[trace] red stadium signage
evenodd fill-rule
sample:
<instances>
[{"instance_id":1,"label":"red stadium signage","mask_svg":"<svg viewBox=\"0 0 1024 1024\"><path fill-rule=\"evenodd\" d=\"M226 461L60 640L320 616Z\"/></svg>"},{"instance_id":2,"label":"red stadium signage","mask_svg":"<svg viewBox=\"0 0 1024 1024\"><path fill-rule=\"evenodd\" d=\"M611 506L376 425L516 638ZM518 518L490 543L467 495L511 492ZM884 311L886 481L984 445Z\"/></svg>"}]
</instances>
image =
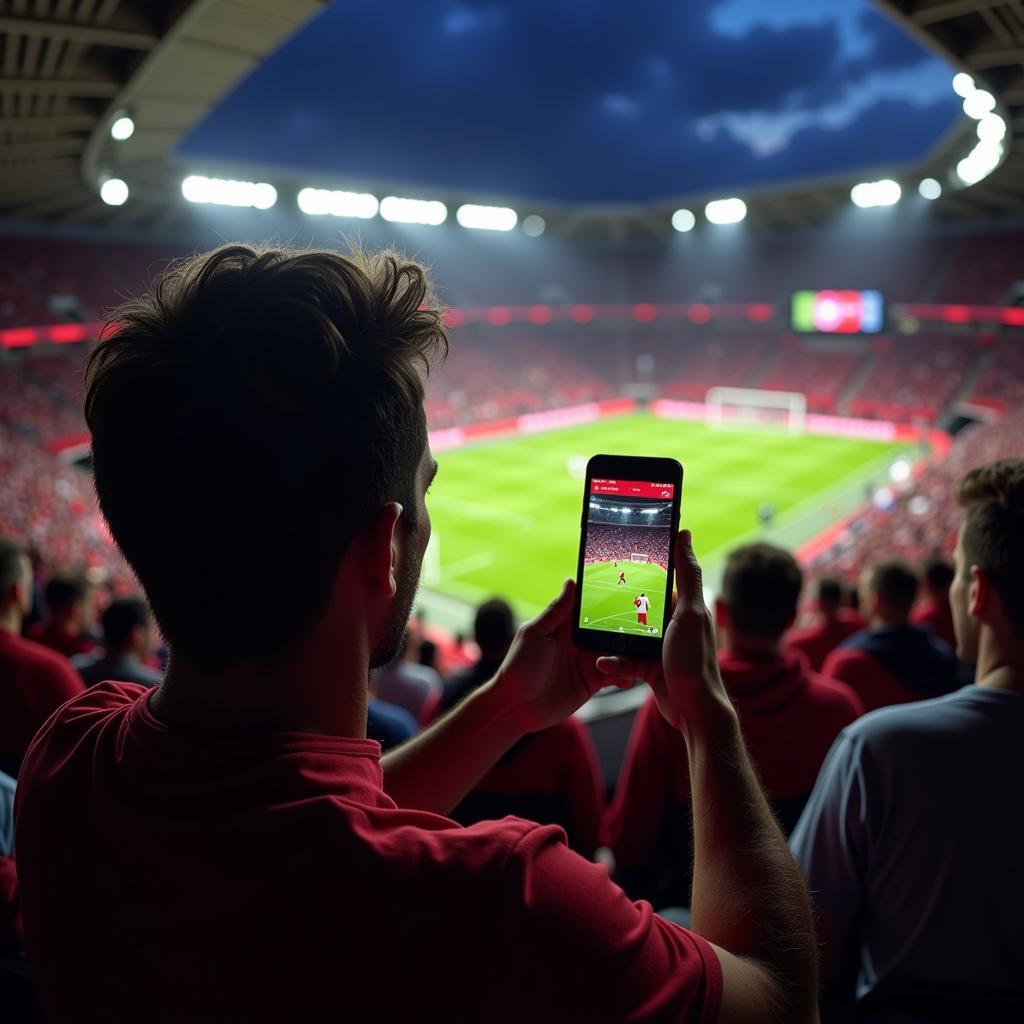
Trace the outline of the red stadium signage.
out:
<instances>
[{"instance_id":1,"label":"red stadium signage","mask_svg":"<svg viewBox=\"0 0 1024 1024\"><path fill-rule=\"evenodd\" d=\"M672 498L674 493L674 485L670 483L614 480L609 479L593 478L591 482L591 494L610 495L631 498L661 499Z\"/></svg>"}]
</instances>

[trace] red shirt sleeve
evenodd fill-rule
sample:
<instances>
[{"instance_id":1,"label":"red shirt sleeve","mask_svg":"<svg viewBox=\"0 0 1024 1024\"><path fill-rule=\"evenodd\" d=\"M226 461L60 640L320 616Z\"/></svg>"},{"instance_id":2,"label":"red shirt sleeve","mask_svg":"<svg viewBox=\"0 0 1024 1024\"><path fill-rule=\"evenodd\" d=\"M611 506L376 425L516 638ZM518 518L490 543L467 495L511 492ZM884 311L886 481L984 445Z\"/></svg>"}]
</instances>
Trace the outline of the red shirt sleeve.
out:
<instances>
[{"instance_id":1,"label":"red shirt sleeve","mask_svg":"<svg viewBox=\"0 0 1024 1024\"><path fill-rule=\"evenodd\" d=\"M57 708L86 689L84 682L67 659L58 654L47 651L47 657L34 668L30 686L23 695L35 719L39 722L45 721Z\"/></svg>"},{"instance_id":2,"label":"red shirt sleeve","mask_svg":"<svg viewBox=\"0 0 1024 1024\"><path fill-rule=\"evenodd\" d=\"M659 917L647 902L633 902L610 880L605 867L584 860L565 846L559 830L550 826L533 828L520 839L507 860L505 872L507 898L516 900L510 920L513 935L507 945L511 958L522 957L522 970L530 975L540 998L548 985L573 1002L578 1020L711 1023L718 1020L722 991L722 972L716 953L704 939Z\"/></svg>"},{"instance_id":3,"label":"red shirt sleeve","mask_svg":"<svg viewBox=\"0 0 1024 1024\"><path fill-rule=\"evenodd\" d=\"M604 809L603 785L595 751L586 726L573 716L563 722L560 738L560 752L564 766L566 782L566 799L572 816L573 834L581 852L592 857L600 843L601 820Z\"/></svg>"},{"instance_id":4,"label":"red shirt sleeve","mask_svg":"<svg viewBox=\"0 0 1024 1024\"><path fill-rule=\"evenodd\" d=\"M619 866L625 868L641 867L648 863L656 849L666 816L671 808L674 794L686 780L674 777L686 773L685 757L676 757L672 748L674 738L685 756L685 747L681 737L673 736L670 728L661 716L653 697L649 697L637 713L612 803L606 815L603 828L603 841L612 848Z\"/></svg>"}]
</instances>

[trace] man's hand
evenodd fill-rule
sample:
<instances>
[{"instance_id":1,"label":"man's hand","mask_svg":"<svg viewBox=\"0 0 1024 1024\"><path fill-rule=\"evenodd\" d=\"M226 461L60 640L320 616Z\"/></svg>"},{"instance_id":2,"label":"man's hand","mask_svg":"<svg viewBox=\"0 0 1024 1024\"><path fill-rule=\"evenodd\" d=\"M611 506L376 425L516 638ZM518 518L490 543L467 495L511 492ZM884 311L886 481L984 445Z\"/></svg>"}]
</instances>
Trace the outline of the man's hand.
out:
<instances>
[{"instance_id":1,"label":"man's hand","mask_svg":"<svg viewBox=\"0 0 1024 1024\"><path fill-rule=\"evenodd\" d=\"M685 734L704 719L708 710L728 707L729 703L719 671L714 627L711 615L704 602L701 569L693 552L690 530L682 530L677 535L674 548L674 560L678 594L664 641L662 663L607 656L599 658L596 665L599 671L615 678L619 686L632 679L642 679L652 687L660 712L668 722Z\"/></svg>"},{"instance_id":2,"label":"man's hand","mask_svg":"<svg viewBox=\"0 0 1024 1024\"><path fill-rule=\"evenodd\" d=\"M539 615L521 626L511 648L493 682L489 685L492 697L508 709L517 725L524 733L542 730L558 723L570 715L600 689L612 683L622 686L633 686L633 680L610 680L596 669L597 656L577 650L572 643L570 622L576 589L574 581L566 580L560 595Z\"/></svg>"}]
</instances>

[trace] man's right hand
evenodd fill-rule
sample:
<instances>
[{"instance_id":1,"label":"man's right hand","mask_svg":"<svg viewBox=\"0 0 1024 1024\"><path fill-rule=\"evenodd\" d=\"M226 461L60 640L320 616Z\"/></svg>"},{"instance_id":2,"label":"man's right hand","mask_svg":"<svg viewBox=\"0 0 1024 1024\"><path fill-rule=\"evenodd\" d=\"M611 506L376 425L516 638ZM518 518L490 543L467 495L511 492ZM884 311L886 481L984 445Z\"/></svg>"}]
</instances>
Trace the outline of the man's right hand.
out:
<instances>
[{"instance_id":1,"label":"man's right hand","mask_svg":"<svg viewBox=\"0 0 1024 1024\"><path fill-rule=\"evenodd\" d=\"M690 530L681 530L675 538L674 561L678 594L665 637L661 663L640 661L614 656L605 656L597 660L597 670L617 678L643 679L652 687L660 712L668 722L686 735L706 724L707 714L731 709L719 671L715 633L712 617L704 601L701 568L694 555Z\"/></svg>"}]
</instances>

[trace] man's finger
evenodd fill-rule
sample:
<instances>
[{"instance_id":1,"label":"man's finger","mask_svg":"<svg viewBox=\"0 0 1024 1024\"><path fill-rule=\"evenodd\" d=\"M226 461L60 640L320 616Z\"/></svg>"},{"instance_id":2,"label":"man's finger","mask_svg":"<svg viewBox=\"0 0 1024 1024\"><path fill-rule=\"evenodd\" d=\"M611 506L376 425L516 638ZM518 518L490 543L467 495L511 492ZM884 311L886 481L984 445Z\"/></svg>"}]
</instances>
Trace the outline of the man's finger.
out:
<instances>
[{"instance_id":1,"label":"man's finger","mask_svg":"<svg viewBox=\"0 0 1024 1024\"><path fill-rule=\"evenodd\" d=\"M701 568L695 557L692 546L692 534L687 528L677 534L674 551L674 560L678 593L677 607L682 608L702 607L704 603Z\"/></svg>"},{"instance_id":2,"label":"man's finger","mask_svg":"<svg viewBox=\"0 0 1024 1024\"><path fill-rule=\"evenodd\" d=\"M554 632L570 617L575 591L575 582L567 578L564 582L560 593L529 625L537 631L546 635Z\"/></svg>"},{"instance_id":3,"label":"man's finger","mask_svg":"<svg viewBox=\"0 0 1024 1024\"><path fill-rule=\"evenodd\" d=\"M631 659L619 656L600 656L596 662L596 669L604 675L615 677L616 680L630 680L645 679L648 665L639 663Z\"/></svg>"}]
</instances>

